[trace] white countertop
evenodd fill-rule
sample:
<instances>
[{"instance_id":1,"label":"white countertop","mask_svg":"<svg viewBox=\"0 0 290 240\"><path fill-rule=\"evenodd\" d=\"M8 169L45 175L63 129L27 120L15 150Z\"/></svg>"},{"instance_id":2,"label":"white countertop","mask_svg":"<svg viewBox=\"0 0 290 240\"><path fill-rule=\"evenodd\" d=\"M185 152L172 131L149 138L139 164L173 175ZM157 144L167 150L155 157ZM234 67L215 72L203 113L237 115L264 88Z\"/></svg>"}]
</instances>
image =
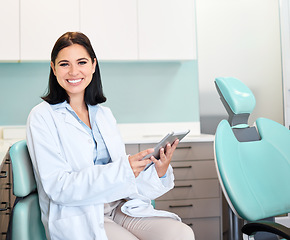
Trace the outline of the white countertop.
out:
<instances>
[{"instance_id":1,"label":"white countertop","mask_svg":"<svg viewBox=\"0 0 290 240\"><path fill-rule=\"evenodd\" d=\"M123 138L123 140L125 143L126 144L140 144L153 143L157 143L166 135L161 135L153 135L135 136ZM190 135L190 134L180 141L182 142L213 142L214 140L214 135L203 134L197 135Z\"/></svg>"},{"instance_id":2,"label":"white countertop","mask_svg":"<svg viewBox=\"0 0 290 240\"><path fill-rule=\"evenodd\" d=\"M136 137L138 136L128 138L128 137L123 139L126 145L127 144L140 144L153 143L157 143L165 136L161 135L147 135L143 136ZM181 142L211 142L214 140L214 136L212 135L203 134L199 135L190 135L190 134L184 138ZM16 142L22 140L20 139L12 139L6 140L0 139L0 164L1 164L10 146Z\"/></svg>"},{"instance_id":3,"label":"white countertop","mask_svg":"<svg viewBox=\"0 0 290 240\"><path fill-rule=\"evenodd\" d=\"M180 142L214 142L214 135L200 134L200 127L199 122L190 122L188 123L167 123L145 124L118 124L119 129L125 143L126 144L136 144L157 143L169 132L173 130L184 129L182 130L191 129L190 133ZM0 126L1 136L2 134L3 139L0 138L0 164L5 156L10 146L14 143L25 138L25 126Z\"/></svg>"}]
</instances>

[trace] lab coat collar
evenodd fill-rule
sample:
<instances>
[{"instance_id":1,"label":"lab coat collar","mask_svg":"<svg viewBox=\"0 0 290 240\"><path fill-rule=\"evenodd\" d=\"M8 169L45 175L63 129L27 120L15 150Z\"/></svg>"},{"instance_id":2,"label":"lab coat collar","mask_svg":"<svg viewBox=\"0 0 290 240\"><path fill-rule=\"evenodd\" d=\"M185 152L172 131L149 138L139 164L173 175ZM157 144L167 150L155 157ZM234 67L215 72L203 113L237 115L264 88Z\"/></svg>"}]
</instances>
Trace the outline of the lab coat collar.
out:
<instances>
[{"instance_id":1,"label":"lab coat collar","mask_svg":"<svg viewBox=\"0 0 290 240\"><path fill-rule=\"evenodd\" d=\"M66 99L64 102L56 104L50 104L51 108L55 111L59 110L57 109L62 109L68 107L66 106L71 106L67 103Z\"/></svg>"}]
</instances>

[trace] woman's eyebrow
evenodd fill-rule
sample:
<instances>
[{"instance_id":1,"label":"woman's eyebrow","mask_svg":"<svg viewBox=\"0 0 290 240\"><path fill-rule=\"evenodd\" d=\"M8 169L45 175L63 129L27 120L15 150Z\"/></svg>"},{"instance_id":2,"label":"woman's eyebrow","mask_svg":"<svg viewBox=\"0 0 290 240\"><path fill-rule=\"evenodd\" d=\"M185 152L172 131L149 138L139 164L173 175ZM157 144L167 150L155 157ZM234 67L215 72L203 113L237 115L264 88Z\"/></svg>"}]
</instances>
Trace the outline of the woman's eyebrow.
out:
<instances>
[{"instance_id":1,"label":"woman's eyebrow","mask_svg":"<svg viewBox=\"0 0 290 240\"><path fill-rule=\"evenodd\" d=\"M84 57L76 60L78 61L87 60L88 62L88 59Z\"/></svg>"},{"instance_id":2,"label":"woman's eyebrow","mask_svg":"<svg viewBox=\"0 0 290 240\"><path fill-rule=\"evenodd\" d=\"M88 58L82 57L84 58L80 58L76 60L78 61L82 61L84 60L88 61ZM70 61L66 60L61 60L57 62L59 63L58 64L62 63L66 63Z\"/></svg>"},{"instance_id":3,"label":"woman's eyebrow","mask_svg":"<svg viewBox=\"0 0 290 240\"><path fill-rule=\"evenodd\" d=\"M59 63L58 64L62 63L66 63L70 61L66 60L61 60L57 62Z\"/></svg>"}]
</instances>

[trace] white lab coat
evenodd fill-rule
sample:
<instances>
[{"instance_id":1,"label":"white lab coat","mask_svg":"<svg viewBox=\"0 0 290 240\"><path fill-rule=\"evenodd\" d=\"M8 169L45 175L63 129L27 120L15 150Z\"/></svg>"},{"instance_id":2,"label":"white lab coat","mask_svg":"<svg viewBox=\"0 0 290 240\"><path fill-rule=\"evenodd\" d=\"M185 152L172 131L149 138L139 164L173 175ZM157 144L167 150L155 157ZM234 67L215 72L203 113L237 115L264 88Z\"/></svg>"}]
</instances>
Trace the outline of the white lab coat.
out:
<instances>
[{"instance_id":1,"label":"white lab coat","mask_svg":"<svg viewBox=\"0 0 290 240\"><path fill-rule=\"evenodd\" d=\"M39 199L42 215L42 219L48 240L78 240L82 239L89 240L107 240L104 228L104 203L109 203L121 199L130 199L122 206L122 211L130 216L141 217L154 216L178 218L175 214L153 209L150 203L150 199L155 199L174 187L172 166L169 167L165 178L159 178L153 166L135 178L130 166L123 142L119 133L115 119L108 108L100 106L97 112L96 121L103 138L113 163L102 165L94 165L93 152L95 145L91 136L66 108L57 108L53 110L48 103L42 102L33 109L28 117L27 128L27 143L33 166L38 189Z\"/></svg>"}]
</instances>

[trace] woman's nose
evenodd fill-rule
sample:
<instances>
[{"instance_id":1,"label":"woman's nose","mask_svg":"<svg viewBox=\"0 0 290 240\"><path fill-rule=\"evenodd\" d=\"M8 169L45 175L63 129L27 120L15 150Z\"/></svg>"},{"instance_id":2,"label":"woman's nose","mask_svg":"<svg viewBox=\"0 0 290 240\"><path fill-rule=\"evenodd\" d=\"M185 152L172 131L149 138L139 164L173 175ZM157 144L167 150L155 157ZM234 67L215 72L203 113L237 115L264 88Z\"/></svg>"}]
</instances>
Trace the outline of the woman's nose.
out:
<instances>
[{"instance_id":1,"label":"woman's nose","mask_svg":"<svg viewBox=\"0 0 290 240\"><path fill-rule=\"evenodd\" d=\"M76 66L72 65L71 65L69 70L69 74L72 76L76 76L78 74L78 70Z\"/></svg>"}]
</instances>

